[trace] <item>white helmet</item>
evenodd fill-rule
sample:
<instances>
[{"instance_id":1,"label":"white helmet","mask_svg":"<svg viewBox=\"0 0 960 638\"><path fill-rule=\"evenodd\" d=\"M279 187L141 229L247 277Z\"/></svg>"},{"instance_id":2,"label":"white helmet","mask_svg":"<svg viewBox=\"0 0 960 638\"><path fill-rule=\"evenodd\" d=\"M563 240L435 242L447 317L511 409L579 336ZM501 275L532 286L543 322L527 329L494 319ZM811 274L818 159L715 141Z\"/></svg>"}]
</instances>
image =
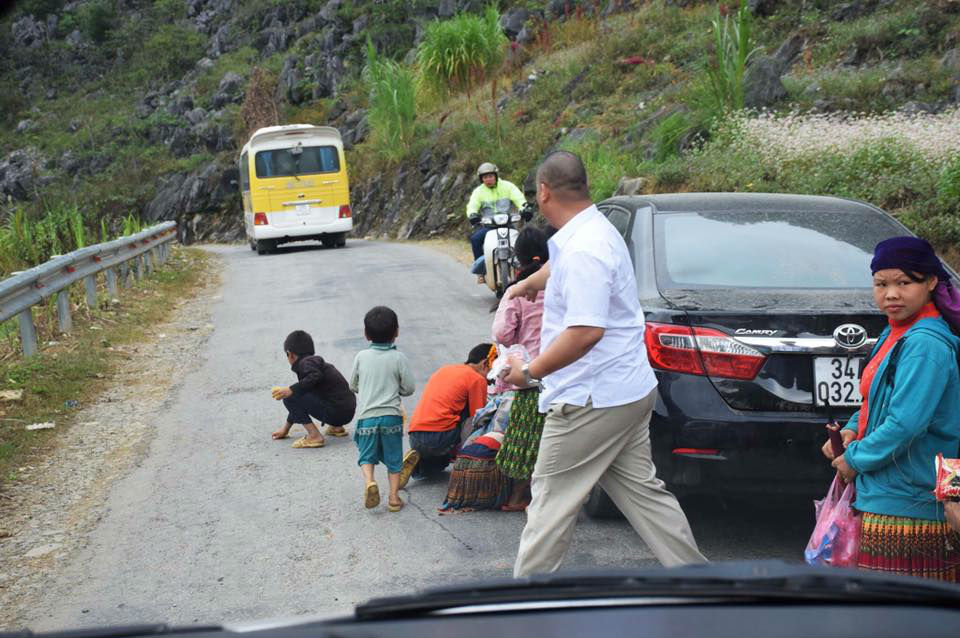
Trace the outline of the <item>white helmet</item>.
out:
<instances>
[{"instance_id":1,"label":"white helmet","mask_svg":"<svg viewBox=\"0 0 960 638\"><path fill-rule=\"evenodd\" d=\"M485 174L493 174L498 176L499 171L497 166L495 164L488 162L483 162L479 167L477 171L478 178L482 178Z\"/></svg>"}]
</instances>

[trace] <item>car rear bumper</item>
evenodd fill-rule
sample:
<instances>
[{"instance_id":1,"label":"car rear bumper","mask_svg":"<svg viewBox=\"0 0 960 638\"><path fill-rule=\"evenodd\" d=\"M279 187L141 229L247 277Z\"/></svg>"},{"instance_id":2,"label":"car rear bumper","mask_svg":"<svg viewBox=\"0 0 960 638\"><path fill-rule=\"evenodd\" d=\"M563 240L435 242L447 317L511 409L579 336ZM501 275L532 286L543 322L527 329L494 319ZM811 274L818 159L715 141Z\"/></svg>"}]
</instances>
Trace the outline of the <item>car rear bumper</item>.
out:
<instances>
[{"instance_id":1,"label":"car rear bumper","mask_svg":"<svg viewBox=\"0 0 960 638\"><path fill-rule=\"evenodd\" d=\"M270 225L253 226L252 233L252 238L256 240L296 240L317 237L325 235L349 232L353 229L352 218L342 218L327 223L296 226L277 227Z\"/></svg>"},{"instance_id":2,"label":"car rear bumper","mask_svg":"<svg viewBox=\"0 0 960 638\"><path fill-rule=\"evenodd\" d=\"M820 451L827 437L825 431L826 417L812 411L808 413L736 411L727 405L706 378L672 375L684 379L667 379L658 373L660 380L660 396L651 421L651 443L658 474L674 491L690 493L742 493L823 495L835 472Z\"/></svg>"}]
</instances>

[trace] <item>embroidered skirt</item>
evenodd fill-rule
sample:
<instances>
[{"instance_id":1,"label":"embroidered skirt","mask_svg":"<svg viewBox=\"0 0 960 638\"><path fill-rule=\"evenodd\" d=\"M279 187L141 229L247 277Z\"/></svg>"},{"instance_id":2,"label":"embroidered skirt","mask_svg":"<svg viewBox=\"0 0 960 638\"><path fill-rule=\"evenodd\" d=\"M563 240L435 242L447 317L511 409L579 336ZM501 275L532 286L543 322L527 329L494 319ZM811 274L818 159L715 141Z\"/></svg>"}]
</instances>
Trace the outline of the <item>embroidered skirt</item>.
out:
<instances>
[{"instance_id":1,"label":"embroidered skirt","mask_svg":"<svg viewBox=\"0 0 960 638\"><path fill-rule=\"evenodd\" d=\"M874 514L864 512L861 532L858 564L860 568L908 575L960 584L960 535L950 530L945 522L904 517Z\"/></svg>"},{"instance_id":2,"label":"embroidered skirt","mask_svg":"<svg viewBox=\"0 0 960 638\"><path fill-rule=\"evenodd\" d=\"M494 458L482 459L460 456L454 463L449 482L447 495L441 510L460 509L487 509L496 507L503 503L509 490L509 481L505 480L498 467Z\"/></svg>"},{"instance_id":3,"label":"embroidered skirt","mask_svg":"<svg viewBox=\"0 0 960 638\"><path fill-rule=\"evenodd\" d=\"M539 391L535 389L517 390L510 412L509 425L504 435L504 441L495 459L503 475L516 480L530 480L536 461L546 415L539 413Z\"/></svg>"}]
</instances>

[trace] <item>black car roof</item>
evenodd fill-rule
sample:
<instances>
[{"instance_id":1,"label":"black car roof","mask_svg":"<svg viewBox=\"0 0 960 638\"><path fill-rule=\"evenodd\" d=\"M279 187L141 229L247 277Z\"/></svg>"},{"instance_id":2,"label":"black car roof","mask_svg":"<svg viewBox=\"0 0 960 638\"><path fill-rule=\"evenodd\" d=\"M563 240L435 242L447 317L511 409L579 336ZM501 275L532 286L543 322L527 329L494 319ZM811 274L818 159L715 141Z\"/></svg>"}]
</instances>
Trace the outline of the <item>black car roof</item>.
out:
<instances>
[{"instance_id":1,"label":"black car roof","mask_svg":"<svg viewBox=\"0 0 960 638\"><path fill-rule=\"evenodd\" d=\"M652 204L658 212L685 212L708 211L715 212L731 210L774 210L780 212L841 212L868 211L881 212L878 208L863 202L835 197L807 195L760 193L679 193L612 197L605 201L635 208L639 205Z\"/></svg>"}]
</instances>

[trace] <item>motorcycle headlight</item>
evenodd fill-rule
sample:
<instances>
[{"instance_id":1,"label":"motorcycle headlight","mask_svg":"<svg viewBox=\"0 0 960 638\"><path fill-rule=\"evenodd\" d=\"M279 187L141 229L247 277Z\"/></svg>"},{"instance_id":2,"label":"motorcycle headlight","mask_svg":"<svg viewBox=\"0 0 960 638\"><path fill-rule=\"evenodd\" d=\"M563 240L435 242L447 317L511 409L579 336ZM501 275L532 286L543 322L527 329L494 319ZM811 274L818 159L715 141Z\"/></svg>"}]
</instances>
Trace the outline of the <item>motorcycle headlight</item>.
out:
<instances>
[{"instance_id":1,"label":"motorcycle headlight","mask_svg":"<svg viewBox=\"0 0 960 638\"><path fill-rule=\"evenodd\" d=\"M514 223L519 223L521 220L521 215L519 214L515 214L511 215L511 222Z\"/></svg>"},{"instance_id":2,"label":"motorcycle headlight","mask_svg":"<svg viewBox=\"0 0 960 638\"><path fill-rule=\"evenodd\" d=\"M497 214L493 216L495 224L500 225L507 225L509 218L509 214Z\"/></svg>"}]
</instances>

